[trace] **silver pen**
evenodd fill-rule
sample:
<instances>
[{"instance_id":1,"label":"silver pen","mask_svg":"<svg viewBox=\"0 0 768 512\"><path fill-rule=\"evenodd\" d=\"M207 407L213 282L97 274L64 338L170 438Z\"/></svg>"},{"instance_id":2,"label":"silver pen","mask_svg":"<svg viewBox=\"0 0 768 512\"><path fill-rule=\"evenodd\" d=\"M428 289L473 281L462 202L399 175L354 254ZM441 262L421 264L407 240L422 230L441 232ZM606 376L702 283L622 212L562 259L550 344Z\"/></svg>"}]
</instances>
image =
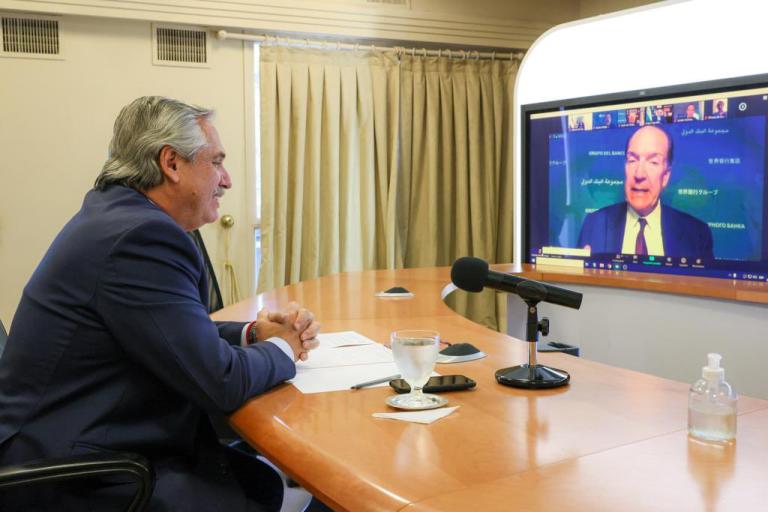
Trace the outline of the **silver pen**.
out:
<instances>
[{"instance_id":1,"label":"silver pen","mask_svg":"<svg viewBox=\"0 0 768 512\"><path fill-rule=\"evenodd\" d=\"M393 375L368 381L351 386L350 390L351 389L359 389L370 386L383 383L392 380L401 378L401 374L397 374Z\"/></svg>"}]
</instances>

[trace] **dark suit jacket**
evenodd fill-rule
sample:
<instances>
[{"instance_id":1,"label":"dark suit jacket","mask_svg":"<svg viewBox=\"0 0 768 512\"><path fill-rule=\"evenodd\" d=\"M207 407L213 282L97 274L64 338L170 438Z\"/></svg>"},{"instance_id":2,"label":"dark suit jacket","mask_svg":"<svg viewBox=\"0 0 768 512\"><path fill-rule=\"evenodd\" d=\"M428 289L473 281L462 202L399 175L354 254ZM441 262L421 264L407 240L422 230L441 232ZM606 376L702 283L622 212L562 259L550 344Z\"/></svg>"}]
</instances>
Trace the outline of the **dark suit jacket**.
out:
<instances>
[{"instance_id":1,"label":"dark suit jacket","mask_svg":"<svg viewBox=\"0 0 768 512\"><path fill-rule=\"evenodd\" d=\"M707 224L688 214L664 204L661 211L661 224L665 255L677 257L698 257L708 259L713 258L713 243L711 230ZM627 202L622 202L599 209L587 215L581 229L578 242L579 247L590 245L593 253L621 253L626 222Z\"/></svg>"},{"instance_id":2,"label":"dark suit jacket","mask_svg":"<svg viewBox=\"0 0 768 512\"><path fill-rule=\"evenodd\" d=\"M201 257L191 239L171 218L140 193L121 186L110 186L104 191L91 190L86 196L82 208L57 236L25 288L13 321L4 355L0 361L0 465L41 458L102 451L131 451L143 454L155 464L157 479L151 510L246 510L245 499L220 451L206 414L228 414L248 399L295 375L294 363L271 342L239 347L242 323L213 323L206 312L207 285Z\"/></svg>"}]
</instances>

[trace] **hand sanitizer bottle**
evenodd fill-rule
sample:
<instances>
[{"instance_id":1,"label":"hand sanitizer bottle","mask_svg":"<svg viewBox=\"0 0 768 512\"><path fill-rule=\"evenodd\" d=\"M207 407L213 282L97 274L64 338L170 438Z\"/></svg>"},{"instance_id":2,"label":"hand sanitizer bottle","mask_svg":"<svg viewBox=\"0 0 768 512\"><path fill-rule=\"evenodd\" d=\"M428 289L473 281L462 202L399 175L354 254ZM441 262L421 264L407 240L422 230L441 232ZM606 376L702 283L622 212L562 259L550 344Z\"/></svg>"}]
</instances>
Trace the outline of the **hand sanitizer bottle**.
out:
<instances>
[{"instance_id":1,"label":"hand sanitizer bottle","mask_svg":"<svg viewBox=\"0 0 768 512\"><path fill-rule=\"evenodd\" d=\"M737 396L731 387L724 379L724 369L720 367L721 355L714 353L708 353L708 365L702 368L702 378L698 380L691 386L689 396L688 423L688 430L691 436L705 441L726 442L736 438L736 418Z\"/></svg>"}]
</instances>

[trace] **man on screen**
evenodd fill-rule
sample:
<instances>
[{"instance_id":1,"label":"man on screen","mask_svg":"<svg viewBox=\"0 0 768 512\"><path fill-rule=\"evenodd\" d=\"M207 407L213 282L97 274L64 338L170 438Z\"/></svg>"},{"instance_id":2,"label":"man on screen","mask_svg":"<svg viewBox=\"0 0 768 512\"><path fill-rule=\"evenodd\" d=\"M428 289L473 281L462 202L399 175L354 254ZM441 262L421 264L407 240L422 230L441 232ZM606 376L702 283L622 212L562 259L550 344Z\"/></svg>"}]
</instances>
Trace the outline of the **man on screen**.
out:
<instances>
[{"instance_id":1,"label":"man on screen","mask_svg":"<svg viewBox=\"0 0 768 512\"><path fill-rule=\"evenodd\" d=\"M628 109L627 112L627 124L632 125L637 125L639 122L639 113L638 109Z\"/></svg>"},{"instance_id":2,"label":"man on screen","mask_svg":"<svg viewBox=\"0 0 768 512\"><path fill-rule=\"evenodd\" d=\"M713 112L713 117L726 117L725 104L723 100L717 100L715 104L715 108Z\"/></svg>"},{"instance_id":3,"label":"man on screen","mask_svg":"<svg viewBox=\"0 0 768 512\"><path fill-rule=\"evenodd\" d=\"M700 118L695 104L692 103L687 105L686 110L686 118L688 119L695 120L699 120Z\"/></svg>"},{"instance_id":4,"label":"man on screen","mask_svg":"<svg viewBox=\"0 0 768 512\"><path fill-rule=\"evenodd\" d=\"M668 206L661 206L660 195L669 183L673 153L672 139L667 132L657 126L645 126L635 131L627 142L625 166L625 201L599 209L586 217L579 236L578 246L591 248L592 253L615 253L666 256L685 256L712 259L713 255L713 244L711 230L706 223L686 213Z\"/></svg>"}]
</instances>

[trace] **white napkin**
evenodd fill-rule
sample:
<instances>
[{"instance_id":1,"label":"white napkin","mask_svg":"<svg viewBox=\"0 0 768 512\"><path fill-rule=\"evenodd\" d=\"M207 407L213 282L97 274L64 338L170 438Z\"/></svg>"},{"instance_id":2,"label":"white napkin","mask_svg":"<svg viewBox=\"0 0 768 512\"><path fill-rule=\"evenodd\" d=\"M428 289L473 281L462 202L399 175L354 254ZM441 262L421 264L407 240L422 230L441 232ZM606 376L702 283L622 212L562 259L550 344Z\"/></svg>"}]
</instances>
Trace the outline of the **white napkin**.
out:
<instances>
[{"instance_id":1,"label":"white napkin","mask_svg":"<svg viewBox=\"0 0 768 512\"><path fill-rule=\"evenodd\" d=\"M379 418L392 419L410 422L414 422L424 424L429 424L437 420L447 416L460 407L458 405L453 407L442 408L420 411L389 413L373 413L373 417Z\"/></svg>"}]
</instances>

